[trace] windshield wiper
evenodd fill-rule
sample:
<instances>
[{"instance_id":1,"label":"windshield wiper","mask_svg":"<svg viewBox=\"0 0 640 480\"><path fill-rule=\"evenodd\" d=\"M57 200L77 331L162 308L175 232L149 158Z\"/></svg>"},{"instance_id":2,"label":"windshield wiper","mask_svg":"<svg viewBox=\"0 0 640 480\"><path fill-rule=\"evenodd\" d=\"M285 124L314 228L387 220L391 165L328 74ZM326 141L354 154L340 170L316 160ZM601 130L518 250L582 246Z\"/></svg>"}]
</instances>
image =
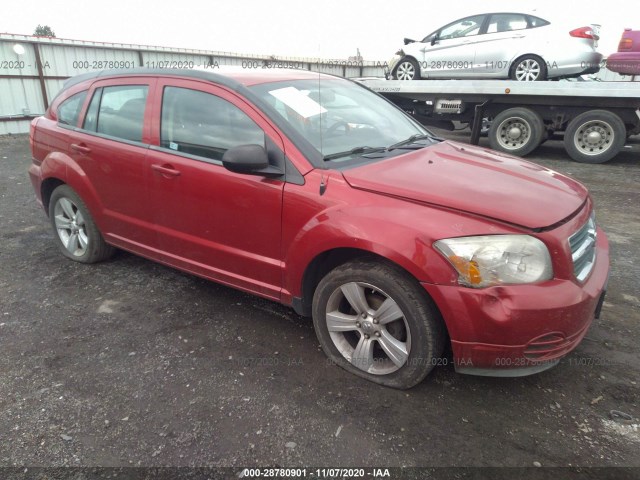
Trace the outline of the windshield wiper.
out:
<instances>
[{"instance_id":1,"label":"windshield wiper","mask_svg":"<svg viewBox=\"0 0 640 480\"><path fill-rule=\"evenodd\" d=\"M428 139L433 141L437 139L433 135L425 134L415 134L407 139L391 145L387 149L387 151L391 151L391 150L407 146L416 142L416 141ZM423 144L417 148L423 148L424 146ZM415 148L414 146L410 148Z\"/></svg>"},{"instance_id":2,"label":"windshield wiper","mask_svg":"<svg viewBox=\"0 0 640 480\"><path fill-rule=\"evenodd\" d=\"M386 151L388 149L385 147L375 147L363 146L361 147L356 147L348 151L334 153L332 154L326 155L322 158L326 161L344 157L352 155L363 154Z\"/></svg>"}]
</instances>

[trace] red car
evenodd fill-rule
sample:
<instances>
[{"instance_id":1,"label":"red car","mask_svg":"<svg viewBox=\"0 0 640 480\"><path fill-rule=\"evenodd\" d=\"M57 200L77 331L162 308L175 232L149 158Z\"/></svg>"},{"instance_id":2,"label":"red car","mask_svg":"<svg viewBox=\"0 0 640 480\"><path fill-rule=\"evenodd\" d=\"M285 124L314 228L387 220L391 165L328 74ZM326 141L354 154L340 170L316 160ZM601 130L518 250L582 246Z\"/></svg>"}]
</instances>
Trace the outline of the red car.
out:
<instances>
[{"instance_id":1,"label":"red car","mask_svg":"<svg viewBox=\"0 0 640 480\"><path fill-rule=\"evenodd\" d=\"M584 185L546 168L489 150L438 139L398 108L354 81L303 71L240 71L225 76L204 71L138 70L89 73L68 81L44 116L33 120L30 138L34 161L29 170L36 196L49 216L56 241L62 253L73 260L90 264L107 258L117 247L177 268L293 307L301 315L312 316L318 339L330 359L355 374L389 387L408 388L420 382L435 365L449 363L444 346L451 344L456 370L470 374L512 376L531 374L552 367L581 341L602 304L609 268L607 236L595 225L592 201Z\"/></svg>"},{"instance_id":2,"label":"red car","mask_svg":"<svg viewBox=\"0 0 640 480\"><path fill-rule=\"evenodd\" d=\"M619 44L618 52L610 55L607 60L606 65L609 70L616 72L622 75L640 75L640 30L625 29Z\"/></svg>"}]
</instances>

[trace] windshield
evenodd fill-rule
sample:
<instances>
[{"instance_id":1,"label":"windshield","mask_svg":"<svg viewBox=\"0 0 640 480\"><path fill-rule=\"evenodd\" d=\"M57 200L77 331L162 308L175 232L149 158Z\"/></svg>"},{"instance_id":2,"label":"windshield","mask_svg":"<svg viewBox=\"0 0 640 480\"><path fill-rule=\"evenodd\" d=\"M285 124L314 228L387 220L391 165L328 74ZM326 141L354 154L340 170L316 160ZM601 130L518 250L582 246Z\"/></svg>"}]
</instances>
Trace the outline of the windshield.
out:
<instances>
[{"instance_id":1,"label":"windshield","mask_svg":"<svg viewBox=\"0 0 640 480\"><path fill-rule=\"evenodd\" d=\"M278 114L298 132L328 161L344 161L354 157L382 151L391 146L404 142L411 138L420 139L431 135L428 131L401 111L377 95L358 85L348 81L337 79L323 80L295 80L256 85L249 88L264 101L274 107Z\"/></svg>"}]
</instances>

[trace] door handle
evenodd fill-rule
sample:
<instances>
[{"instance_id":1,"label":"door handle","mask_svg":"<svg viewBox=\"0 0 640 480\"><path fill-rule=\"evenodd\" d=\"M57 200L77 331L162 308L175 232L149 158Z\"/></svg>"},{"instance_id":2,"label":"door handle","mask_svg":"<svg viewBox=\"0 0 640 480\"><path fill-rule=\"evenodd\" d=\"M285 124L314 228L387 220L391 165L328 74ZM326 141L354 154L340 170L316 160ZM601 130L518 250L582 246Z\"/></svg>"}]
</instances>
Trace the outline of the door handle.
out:
<instances>
[{"instance_id":1,"label":"door handle","mask_svg":"<svg viewBox=\"0 0 640 480\"><path fill-rule=\"evenodd\" d=\"M175 169L172 165L167 164L163 165L156 164L152 164L151 167L153 170L168 178L172 177L176 177L181 175L180 171Z\"/></svg>"},{"instance_id":2,"label":"door handle","mask_svg":"<svg viewBox=\"0 0 640 480\"><path fill-rule=\"evenodd\" d=\"M76 151L82 154L89 154L91 151L91 149L82 144L71 144L70 146L72 150Z\"/></svg>"}]
</instances>

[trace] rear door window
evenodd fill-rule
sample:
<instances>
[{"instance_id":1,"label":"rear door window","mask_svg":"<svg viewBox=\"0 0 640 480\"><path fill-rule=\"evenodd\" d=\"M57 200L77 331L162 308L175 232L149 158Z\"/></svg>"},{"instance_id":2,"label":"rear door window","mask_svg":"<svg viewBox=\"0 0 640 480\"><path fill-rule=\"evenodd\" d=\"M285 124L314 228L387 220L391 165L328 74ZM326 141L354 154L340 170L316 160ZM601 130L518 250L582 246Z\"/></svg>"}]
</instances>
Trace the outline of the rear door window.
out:
<instances>
[{"instance_id":1,"label":"rear door window","mask_svg":"<svg viewBox=\"0 0 640 480\"><path fill-rule=\"evenodd\" d=\"M124 85L100 88L95 91L85 117L83 128L92 131L106 135L131 141L141 142L143 129L145 108L148 94L148 85Z\"/></svg>"},{"instance_id":2,"label":"rear door window","mask_svg":"<svg viewBox=\"0 0 640 480\"><path fill-rule=\"evenodd\" d=\"M508 14L493 14L487 29L487 33L497 33L520 30L526 29L528 26L526 15L518 14L506 13Z\"/></svg>"}]
</instances>

